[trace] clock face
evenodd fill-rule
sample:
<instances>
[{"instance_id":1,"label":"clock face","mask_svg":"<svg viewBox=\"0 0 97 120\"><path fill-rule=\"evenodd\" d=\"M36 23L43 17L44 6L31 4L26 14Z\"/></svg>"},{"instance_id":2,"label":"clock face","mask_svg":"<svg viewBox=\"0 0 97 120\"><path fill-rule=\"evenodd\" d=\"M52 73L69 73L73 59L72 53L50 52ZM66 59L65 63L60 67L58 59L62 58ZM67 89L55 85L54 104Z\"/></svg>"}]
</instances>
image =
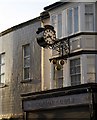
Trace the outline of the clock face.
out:
<instances>
[{"instance_id":1,"label":"clock face","mask_svg":"<svg viewBox=\"0 0 97 120\"><path fill-rule=\"evenodd\" d=\"M47 28L46 30L45 28L44 35L44 39L47 44L53 44L54 43L56 39L56 35L54 30Z\"/></svg>"}]
</instances>

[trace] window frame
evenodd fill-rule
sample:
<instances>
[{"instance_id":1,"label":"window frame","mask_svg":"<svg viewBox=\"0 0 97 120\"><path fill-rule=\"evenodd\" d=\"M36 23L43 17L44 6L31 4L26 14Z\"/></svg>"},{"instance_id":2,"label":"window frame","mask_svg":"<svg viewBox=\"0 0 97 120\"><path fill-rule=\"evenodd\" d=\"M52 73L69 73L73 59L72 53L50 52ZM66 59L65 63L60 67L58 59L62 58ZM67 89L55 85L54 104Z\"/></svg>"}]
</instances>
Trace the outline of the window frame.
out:
<instances>
[{"instance_id":1,"label":"window frame","mask_svg":"<svg viewBox=\"0 0 97 120\"><path fill-rule=\"evenodd\" d=\"M69 22L68 18L69 20L68 15L68 11L71 10L72 12L72 17L71 15L72 19L71 17L72 23L71 27L71 31L70 34L67 27L67 36L70 35L77 33L80 31L80 6L78 5L76 6L72 6L74 7L67 8L67 19L66 17L67 21L66 19L67 23L66 23L68 26L68 20ZM75 31L75 24L76 26L75 21L75 9L78 8L77 15L78 15L77 19L78 18L77 22L78 24L78 29L79 30ZM69 25L70 25L70 24L69 23Z\"/></svg>"},{"instance_id":2,"label":"window frame","mask_svg":"<svg viewBox=\"0 0 97 120\"><path fill-rule=\"evenodd\" d=\"M79 59L80 61L79 60L80 64L78 65L74 65L71 67L71 62L70 65L70 84L71 86L80 85L81 83L81 58L79 57L75 57L71 59L70 58L69 62L73 61L74 59L74 61ZM75 72L77 68L78 66L80 70L80 72L78 73L76 72L74 74L71 74L71 68L73 68L74 68ZM71 77L75 77L73 76L77 77L79 74L80 80L78 81L72 82L72 81Z\"/></svg>"},{"instance_id":3,"label":"window frame","mask_svg":"<svg viewBox=\"0 0 97 120\"><path fill-rule=\"evenodd\" d=\"M66 17L67 21L67 26L71 26L69 27L71 28L67 27L67 34L69 35L73 33L73 8L68 8L67 11L67 19ZM69 16L70 14L69 13L71 10L71 16ZM70 31L69 32L69 30L70 30Z\"/></svg>"},{"instance_id":4,"label":"window frame","mask_svg":"<svg viewBox=\"0 0 97 120\"><path fill-rule=\"evenodd\" d=\"M58 38L62 38L63 34L62 33L63 32L62 25L62 21L63 17L62 12L60 13L58 13L57 18L58 19L57 22L57 32L58 30L57 34ZM60 31L59 27L60 28L61 28L61 32ZM60 26L61 23L61 27ZM60 16L61 16L62 17L60 17ZM61 21L60 19L61 18Z\"/></svg>"},{"instance_id":5,"label":"window frame","mask_svg":"<svg viewBox=\"0 0 97 120\"><path fill-rule=\"evenodd\" d=\"M79 6L77 6L73 8L74 13L73 17L74 15L74 33L77 33L79 30L79 24L80 26L79 17L80 19L79 10ZM76 13L75 15L76 11L75 10L77 7L77 20L75 19L76 17ZM76 27L76 22L77 24L77 31L76 29L75 25Z\"/></svg>"},{"instance_id":6,"label":"window frame","mask_svg":"<svg viewBox=\"0 0 97 120\"><path fill-rule=\"evenodd\" d=\"M30 44L26 44L22 46L23 54L23 81L27 81L31 79L30 77L30 66L31 68L30 64L31 66L31 60L30 62L31 58L31 53L30 52L31 52L30 48ZM29 51L29 55L24 56L26 55L24 55L25 53L24 54L24 49L27 49L24 47L26 47L29 46ZM25 78L25 70L28 69L29 69L28 72L29 70L28 76L29 77ZM29 59L29 65L27 66L25 66L25 59Z\"/></svg>"},{"instance_id":7,"label":"window frame","mask_svg":"<svg viewBox=\"0 0 97 120\"><path fill-rule=\"evenodd\" d=\"M63 37L63 11L60 12L56 13L58 14L52 14L50 19L51 23L51 24L54 28L54 29L56 32L56 37L59 39ZM59 34L60 32L58 31L59 29L59 24L61 24L61 28L61 34ZM59 23L59 15L61 15L61 23ZM52 19L55 18L55 20ZM54 22L53 23L53 21L54 21Z\"/></svg>"},{"instance_id":8,"label":"window frame","mask_svg":"<svg viewBox=\"0 0 97 120\"><path fill-rule=\"evenodd\" d=\"M2 57L4 55L4 58L5 58L5 52L4 52L0 54L0 84L5 84L5 59L4 62L2 63ZM4 76L4 78L3 78L3 82L2 82L2 78L1 77ZM2 73L2 69L4 69L3 73ZM2 67L4 67L2 68Z\"/></svg>"},{"instance_id":9,"label":"window frame","mask_svg":"<svg viewBox=\"0 0 97 120\"><path fill-rule=\"evenodd\" d=\"M84 10L85 8L84 13L84 15L85 19L84 17L85 23L85 31L93 31L95 30L95 26L94 28L95 24L95 11L94 13L95 9L94 3L86 3L88 4L84 4ZM93 21L92 26L92 30L90 26L88 26L89 28L86 29L86 22L88 22L88 25L90 21L88 20L90 19L87 19L88 21L86 21L86 16L89 18L91 15L92 17L92 23ZM89 5L93 5L93 11L91 12L87 12L86 10L86 6ZM89 29L90 27L90 30Z\"/></svg>"},{"instance_id":10,"label":"window frame","mask_svg":"<svg viewBox=\"0 0 97 120\"><path fill-rule=\"evenodd\" d=\"M61 12L53 13L49 16L52 16L50 18L50 22L51 24L54 28L56 32L56 37L60 39L64 37L65 36L71 35L75 33L78 33L80 30L80 6L79 5L75 5L71 7L70 7L60 11ZM59 24L62 24L61 27L62 25L61 30L62 32L60 36L58 30L59 29L58 26L59 22L58 24L58 16L61 15L62 15L61 21L63 22ZM72 12L72 21L71 19L72 25L68 24L68 12L70 9ZM68 30L68 26L67 28L68 25L72 28L70 28L71 32L69 34ZM74 15L78 14L77 15L79 16L75 17L78 19L76 20L74 16ZM76 24L74 23L77 21L78 25L77 24L77 28L75 28ZM77 9L77 13L76 11Z\"/></svg>"}]
</instances>

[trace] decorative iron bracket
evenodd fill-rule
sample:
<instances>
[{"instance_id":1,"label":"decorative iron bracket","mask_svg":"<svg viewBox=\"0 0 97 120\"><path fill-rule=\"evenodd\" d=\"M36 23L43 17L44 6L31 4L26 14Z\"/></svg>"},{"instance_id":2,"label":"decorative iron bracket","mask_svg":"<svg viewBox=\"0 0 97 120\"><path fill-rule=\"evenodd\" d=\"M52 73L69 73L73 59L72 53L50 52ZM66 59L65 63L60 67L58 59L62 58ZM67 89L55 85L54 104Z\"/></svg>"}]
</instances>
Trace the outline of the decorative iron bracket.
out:
<instances>
[{"instance_id":1,"label":"decorative iron bracket","mask_svg":"<svg viewBox=\"0 0 97 120\"><path fill-rule=\"evenodd\" d=\"M49 29L53 27L54 26L46 25L48 26L44 26L44 28L38 28L38 31L36 33L38 34L37 39L37 43L42 47L48 49L56 50L59 54L59 56L55 58L51 58L50 61L50 63L53 59L60 60L66 60L67 59L70 52L70 45L68 37L67 38L59 39L55 38L57 39L52 43L54 44L47 44L45 40L43 34L44 36L44 32L46 28L47 30L49 26Z\"/></svg>"}]
</instances>

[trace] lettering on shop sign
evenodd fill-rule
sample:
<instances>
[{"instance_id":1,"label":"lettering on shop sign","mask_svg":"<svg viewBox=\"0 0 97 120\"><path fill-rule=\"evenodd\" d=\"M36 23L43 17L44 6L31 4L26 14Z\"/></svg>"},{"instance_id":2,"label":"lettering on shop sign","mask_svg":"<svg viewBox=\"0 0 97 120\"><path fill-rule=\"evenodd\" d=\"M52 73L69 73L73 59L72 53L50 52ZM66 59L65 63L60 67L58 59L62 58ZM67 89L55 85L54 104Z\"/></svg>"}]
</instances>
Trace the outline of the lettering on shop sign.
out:
<instances>
[{"instance_id":1,"label":"lettering on shop sign","mask_svg":"<svg viewBox=\"0 0 97 120\"><path fill-rule=\"evenodd\" d=\"M76 105L87 104L89 103L89 98L88 94L84 93L86 94L84 94L70 95L57 97L47 98L44 99L30 100L23 101L23 107L24 111L35 110L42 109L46 109L59 107L63 107Z\"/></svg>"}]
</instances>

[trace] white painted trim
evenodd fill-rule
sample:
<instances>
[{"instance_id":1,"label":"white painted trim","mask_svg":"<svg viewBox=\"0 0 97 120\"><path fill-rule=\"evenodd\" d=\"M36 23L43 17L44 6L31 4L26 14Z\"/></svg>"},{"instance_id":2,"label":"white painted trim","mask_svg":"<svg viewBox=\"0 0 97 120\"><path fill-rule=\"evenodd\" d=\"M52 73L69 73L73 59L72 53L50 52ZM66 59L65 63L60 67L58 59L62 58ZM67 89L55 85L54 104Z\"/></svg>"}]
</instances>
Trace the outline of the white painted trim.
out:
<instances>
[{"instance_id":1,"label":"white painted trim","mask_svg":"<svg viewBox=\"0 0 97 120\"><path fill-rule=\"evenodd\" d=\"M44 90L44 48L41 48L41 90Z\"/></svg>"},{"instance_id":2,"label":"white painted trim","mask_svg":"<svg viewBox=\"0 0 97 120\"><path fill-rule=\"evenodd\" d=\"M75 59L80 58L80 68L82 66L81 63L82 63L81 60L81 55L77 55L79 56L76 56L68 58L68 85L71 86L71 82L70 73L70 60L71 60ZM82 82L82 67L81 69L81 84Z\"/></svg>"}]
</instances>

